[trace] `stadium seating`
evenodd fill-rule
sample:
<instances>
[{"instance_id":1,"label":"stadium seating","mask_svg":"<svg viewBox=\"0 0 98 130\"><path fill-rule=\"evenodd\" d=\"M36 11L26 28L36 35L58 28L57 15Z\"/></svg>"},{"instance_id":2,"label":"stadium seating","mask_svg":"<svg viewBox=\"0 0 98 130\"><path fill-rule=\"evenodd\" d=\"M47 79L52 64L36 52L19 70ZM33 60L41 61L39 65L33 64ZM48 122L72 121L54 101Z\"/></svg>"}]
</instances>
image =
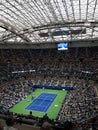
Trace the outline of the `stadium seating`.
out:
<instances>
[{"instance_id":1,"label":"stadium seating","mask_svg":"<svg viewBox=\"0 0 98 130\"><path fill-rule=\"evenodd\" d=\"M98 68L97 70L98 62L97 48L76 48L74 49L70 49L67 51L59 52L55 49L51 50L18 50L0 50L1 57L0 58L0 78L1 76L0 83L0 95L1 103L0 112L1 114L5 114L9 109L10 108L26 97L33 91L37 88L35 87L40 87L47 86L48 88L57 89L58 86L61 89L70 88L74 88L74 91L69 91L66 98L63 103L62 107L59 112L58 115L57 119L60 121L68 120L80 122L96 116L98 112L98 105L97 92L96 92L98 88L96 87L98 82ZM26 119L23 121L27 123L29 121L25 121ZM95 87L97 88L95 91ZM1 118L3 118L2 115Z\"/></svg>"}]
</instances>

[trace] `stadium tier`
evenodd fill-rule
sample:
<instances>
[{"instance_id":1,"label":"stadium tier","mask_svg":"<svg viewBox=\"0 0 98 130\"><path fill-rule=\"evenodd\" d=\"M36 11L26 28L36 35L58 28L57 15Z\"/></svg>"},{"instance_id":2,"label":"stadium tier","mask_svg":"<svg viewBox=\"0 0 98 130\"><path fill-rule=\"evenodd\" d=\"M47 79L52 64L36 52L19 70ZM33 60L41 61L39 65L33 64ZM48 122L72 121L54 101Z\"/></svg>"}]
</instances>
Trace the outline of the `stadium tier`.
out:
<instances>
[{"instance_id":1,"label":"stadium tier","mask_svg":"<svg viewBox=\"0 0 98 130\"><path fill-rule=\"evenodd\" d=\"M4 115L7 114L7 115L12 114L17 120L18 122L21 121L21 123L26 122L29 124L36 124L35 120L42 119L45 113L47 113L50 120L57 121L58 123L66 121L70 121L79 123L82 122L81 125L87 120L96 117L98 113L98 92L97 88L98 78L97 80L98 74L97 70L98 62L98 57L97 52L98 54L97 48L79 48L71 49L71 48L67 51L59 51L55 49L42 50L10 50L0 50L1 57L0 58L0 87L1 85L0 93L0 97L1 101L0 106L0 113ZM28 120L29 118L33 120L30 122L24 120L24 119ZM30 111L32 111L32 116L30 116ZM39 120L38 126L40 126L40 122ZM19 120L18 119L23 119Z\"/></svg>"}]
</instances>

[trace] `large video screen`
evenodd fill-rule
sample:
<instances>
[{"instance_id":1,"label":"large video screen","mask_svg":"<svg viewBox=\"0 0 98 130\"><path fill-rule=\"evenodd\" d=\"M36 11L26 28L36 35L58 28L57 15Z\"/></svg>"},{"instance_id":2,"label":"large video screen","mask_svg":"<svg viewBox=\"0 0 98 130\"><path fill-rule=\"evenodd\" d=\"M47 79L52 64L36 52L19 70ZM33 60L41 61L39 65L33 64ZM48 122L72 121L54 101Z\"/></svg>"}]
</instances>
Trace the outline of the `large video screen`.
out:
<instances>
[{"instance_id":1,"label":"large video screen","mask_svg":"<svg viewBox=\"0 0 98 130\"><path fill-rule=\"evenodd\" d=\"M68 43L66 42L61 42L57 44L58 51L59 50L68 50Z\"/></svg>"}]
</instances>

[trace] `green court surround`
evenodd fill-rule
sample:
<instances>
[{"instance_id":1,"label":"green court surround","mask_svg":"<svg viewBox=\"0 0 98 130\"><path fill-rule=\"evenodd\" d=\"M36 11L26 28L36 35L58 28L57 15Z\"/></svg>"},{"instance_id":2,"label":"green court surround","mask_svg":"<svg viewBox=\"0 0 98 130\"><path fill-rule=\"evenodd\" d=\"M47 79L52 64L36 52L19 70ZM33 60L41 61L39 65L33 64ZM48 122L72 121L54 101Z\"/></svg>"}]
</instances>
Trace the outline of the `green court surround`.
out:
<instances>
[{"instance_id":1,"label":"green court surround","mask_svg":"<svg viewBox=\"0 0 98 130\"><path fill-rule=\"evenodd\" d=\"M57 116L59 112L63 102L67 94L67 91L59 90L57 90L45 89L45 94L46 92L49 93L57 94L57 96L54 101L51 105L47 112L48 115L50 119L55 119ZM11 112L20 114L29 115L29 113L30 111L25 109L32 101L32 96L34 96L34 98L38 97L43 91L43 89L37 89L29 95L28 94L27 98L24 99L11 108L10 109ZM45 113L36 111L32 111L34 116L38 117L42 117Z\"/></svg>"}]
</instances>

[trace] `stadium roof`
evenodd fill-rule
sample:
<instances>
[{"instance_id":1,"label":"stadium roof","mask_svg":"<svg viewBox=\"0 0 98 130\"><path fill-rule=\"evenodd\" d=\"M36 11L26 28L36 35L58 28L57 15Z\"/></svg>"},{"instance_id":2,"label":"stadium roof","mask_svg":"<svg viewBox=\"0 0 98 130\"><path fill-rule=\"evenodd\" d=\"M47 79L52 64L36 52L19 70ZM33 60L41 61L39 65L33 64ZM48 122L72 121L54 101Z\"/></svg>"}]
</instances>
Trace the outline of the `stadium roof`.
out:
<instances>
[{"instance_id":1,"label":"stadium roof","mask_svg":"<svg viewBox=\"0 0 98 130\"><path fill-rule=\"evenodd\" d=\"M51 43L61 41L93 41L92 44L94 44L94 41L98 40L98 0L0 0L0 43L4 45L5 44L7 45L8 43L17 44L25 44L29 45L45 43Z\"/></svg>"}]
</instances>

